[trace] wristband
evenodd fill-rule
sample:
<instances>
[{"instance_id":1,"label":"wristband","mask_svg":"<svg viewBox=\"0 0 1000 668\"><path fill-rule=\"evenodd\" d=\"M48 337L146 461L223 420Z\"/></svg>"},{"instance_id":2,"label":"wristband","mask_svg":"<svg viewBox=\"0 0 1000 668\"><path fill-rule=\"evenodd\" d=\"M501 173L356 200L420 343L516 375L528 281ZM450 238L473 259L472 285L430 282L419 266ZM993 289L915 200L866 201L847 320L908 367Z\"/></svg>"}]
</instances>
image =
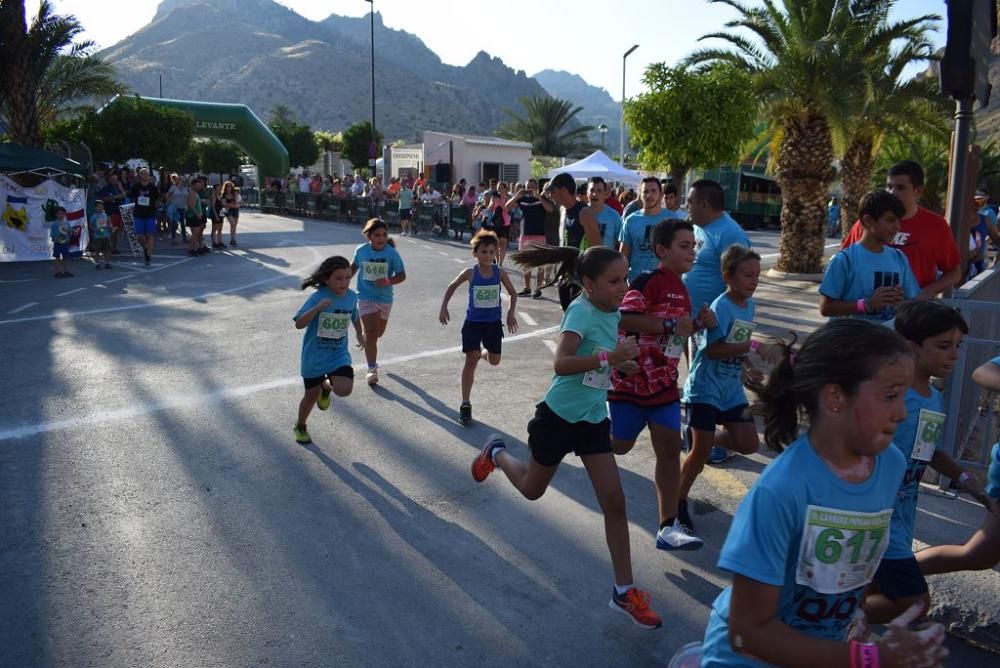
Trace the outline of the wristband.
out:
<instances>
[{"instance_id":1,"label":"wristband","mask_svg":"<svg viewBox=\"0 0 1000 668\"><path fill-rule=\"evenodd\" d=\"M756 339L752 339L750 342L750 350L754 352L757 352L760 346L760 342Z\"/></svg>"},{"instance_id":2,"label":"wristband","mask_svg":"<svg viewBox=\"0 0 1000 668\"><path fill-rule=\"evenodd\" d=\"M963 484L972 478L972 476L968 471L963 471L958 478L958 483Z\"/></svg>"},{"instance_id":3,"label":"wristband","mask_svg":"<svg viewBox=\"0 0 1000 668\"><path fill-rule=\"evenodd\" d=\"M601 351L598 353L598 357L600 368L606 368L609 366L608 357L608 353L605 351Z\"/></svg>"},{"instance_id":4,"label":"wristband","mask_svg":"<svg viewBox=\"0 0 1000 668\"><path fill-rule=\"evenodd\" d=\"M878 645L874 643L864 643L853 640L849 643L850 655L850 668L879 668L880 664L880 659Z\"/></svg>"},{"instance_id":5,"label":"wristband","mask_svg":"<svg viewBox=\"0 0 1000 668\"><path fill-rule=\"evenodd\" d=\"M856 310L858 314L865 314L867 311L867 304L865 298L859 298L856 302Z\"/></svg>"},{"instance_id":6,"label":"wristband","mask_svg":"<svg viewBox=\"0 0 1000 668\"><path fill-rule=\"evenodd\" d=\"M669 334L673 333L676 329L677 325L677 318L664 318L662 322L663 330L663 334Z\"/></svg>"}]
</instances>

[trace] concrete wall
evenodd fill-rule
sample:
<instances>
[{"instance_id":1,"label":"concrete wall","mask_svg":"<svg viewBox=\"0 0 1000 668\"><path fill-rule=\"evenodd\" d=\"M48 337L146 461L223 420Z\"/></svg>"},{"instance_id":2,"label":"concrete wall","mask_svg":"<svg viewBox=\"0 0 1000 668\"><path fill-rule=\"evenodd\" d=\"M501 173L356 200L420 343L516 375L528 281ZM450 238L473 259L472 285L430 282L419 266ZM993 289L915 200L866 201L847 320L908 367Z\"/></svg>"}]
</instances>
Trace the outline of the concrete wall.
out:
<instances>
[{"instance_id":1,"label":"concrete wall","mask_svg":"<svg viewBox=\"0 0 1000 668\"><path fill-rule=\"evenodd\" d=\"M424 135L424 159L425 173L433 174L434 166L439 163L446 165L449 161L449 140L454 158L454 172L452 182L465 178L469 184L477 185L480 180L480 163L486 162L518 165L518 179L523 181L530 177L530 166L531 150L527 147L508 147L470 143L462 136L426 131Z\"/></svg>"}]
</instances>

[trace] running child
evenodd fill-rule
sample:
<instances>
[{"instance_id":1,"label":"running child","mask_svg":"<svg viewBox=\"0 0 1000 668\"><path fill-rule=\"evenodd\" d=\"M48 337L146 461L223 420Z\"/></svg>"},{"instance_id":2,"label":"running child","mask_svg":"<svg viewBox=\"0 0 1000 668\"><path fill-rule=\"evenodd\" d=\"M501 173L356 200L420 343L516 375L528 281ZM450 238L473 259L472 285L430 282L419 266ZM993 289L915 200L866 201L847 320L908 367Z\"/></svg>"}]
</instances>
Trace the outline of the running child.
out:
<instances>
[{"instance_id":1,"label":"running child","mask_svg":"<svg viewBox=\"0 0 1000 668\"><path fill-rule=\"evenodd\" d=\"M771 371L767 384L758 387L757 409L765 419L764 441L780 453L762 474L737 508L717 565L733 573L733 584L714 601L704 638L703 666L880 666L891 668L938 666L946 656L943 627L938 623L916 632L907 628L922 612L916 605L891 622L878 644L846 640L847 630L888 544L893 504L907 465L901 452L891 446L895 429L907 416L903 397L913 378L913 362L909 344L891 329L863 320L835 319L810 335L794 358L787 356ZM808 415L808 431L800 436L800 410Z\"/></svg>"},{"instance_id":2,"label":"running child","mask_svg":"<svg viewBox=\"0 0 1000 668\"><path fill-rule=\"evenodd\" d=\"M990 570L1000 563L1000 442L993 445L989 458L988 481L985 490L988 511L981 526L964 545L946 545L934 546L916 553L916 559L923 575L929 575L966 570ZM1000 392L1000 355L976 369L972 376L973 381L988 392ZM973 482L970 478L963 479L960 473L957 479L960 485Z\"/></svg>"},{"instance_id":3,"label":"running child","mask_svg":"<svg viewBox=\"0 0 1000 668\"><path fill-rule=\"evenodd\" d=\"M352 393L354 373L348 343L348 327L353 324L359 346L365 342L360 319L357 294L349 288L352 271L349 261L340 255L325 259L313 274L302 282L300 289L317 288L293 317L297 329L305 329L301 354L301 369L305 390L299 405L298 418L293 431L297 444L313 443L307 429L307 421L314 405L325 412L330 406L332 393L344 398Z\"/></svg>"},{"instance_id":4,"label":"running child","mask_svg":"<svg viewBox=\"0 0 1000 668\"><path fill-rule=\"evenodd\" d=\"M680 470L680 399L677 385L679 361L689 336L701 325L714 325L714 315L706 308L697 321L691 319L691 302L681 277L692 265L696 256L693 224L676 218L659 221L652 229L651 244L660 263L654 271L640 273L630 285L619 310L621 314L620 337L634 337L639 345L638 372L629 376L617 372L612 374L612 388L608 395L611 423L612 446L616 455L624 455L631 450L642 430L648 427L656 460L654 479L658 506L659 526L656 536L656 548L665 550L701 548L701 540L687 532L677 517Z\"/></svg>"},{"instance_id":5,"label":"running child","mask_svg":"<svg viewBox=\"0 0 1000 668\"><path fill-rule=\"evenodd\" d=\"M72 236L72 230L67 218L67 212L65 208L59 206L56 210L56 220L51 223L49 234L53 244L53 251L55 278L64 278L74 276L68 270L67 261L71 258L70 243Z\"/></svg>"},{"instance_id":6,"label":"running child","mask_svg":"<svg viewBox=\"0 0 1000 668\"><path fill-rule=\"evenodd\" d=\"M102 267L101 257L103 254L104 262L104 268L111 269L110 259L111 249L111 235L112 229L109 217L105 212L103 201L97 200L94 204L95 210L90 219L91 237L91 247L95 262L95 266L99 271Z\"/></svg>"},{"instance_id":7,"label":"running child","mask_svg":"<svg viewBox=\"0 0 1000 668\"><path fill-rule=\"evenodd\" d=\"M757 287L760 273L760 255L749 249L734 243L722 254L721 270L727 290L711 303L715 325L693 337L695 350L684 388L684 398L691 438L691 449L681 466L677 513L679 523L690 536L696 535L687 503L691 488L710 457L714 446L746 455L757 451L759 444L755 423L748 411L748 403L742 381L744 367L752 374L755 369L746 356L752 351L776 362L781 354L779 346L764 345L753 338L755 307L752 297ZM721 425L725 431L716 432L716 425Z\"/></svg>"},{"instance_id":8,"label":"running child","mask_svg":"<svg viewBox=\"0 0 1000 668\"><path fill-rule=\"evenodd\" d=\"M524 498L535 500L543 495L564 456L572 451L580 457L591 481L604 516L605 531L614 572L614 585L609 607L630 617L635 624L648 630L661 627L661 619L649 606L649 595L634 586L624 494L612 450L606 400L612 366L631 372L637 371L638 344L632 337L618 341L619 307L626 290L627 263L620 253L598 245L582 252L573 247L528 249L511 254L513 260L527 268L559 263L558 276L564 284L574 276L582 285L584 292L570 304L564 316L554 362L554 377L527 428L530 454L527 464L507 452L506 444L498 435L491 435L472 465L472 478L481 483L498 466Z\"/></svg>"},{"instance_id":9,"label":"running child","mask_svg":"<svg viewBox=\"0 0 1000 668\"><path fill-rule=\"evenodd\" d=\"M861 241L842 250L831 259L819 289L821 295L820 314L829 317L858 317L874 321L884 322L893 319L896 306L906 300L917 298L921 291L905 255L891 246L900 226L900 220L905 212L902 202L894 195L886 191L874 191L866 194L859 204L860 219L864 230Z\"/></svg>"},{"instance_id":10,"label":"running child","mask_svg":"<svg viewBox=\"0 0 1000 668\"><path fill-rule=\"evenodd\" d=\"M462 424L468 424L472 418L470 397L477 365L481 357L494 367L500 363L503 332L500 292L501 285L507 290L510 300L506 321L508 330L513 334L518 328L515 312L517 295L505 270L495 264L499 247L499 240L493 232L481 229L471 240L472 252L477 262L473 267L463 270L447 287L440 310L439 319L442 325L448 324L450 318L447 307L452 295L462 283L469 282L468 303L466 317L462 330L462 350L466 357L461 378L462 401L458 418Z\"/></svg>"},{"instance_id":11,"label":"running child","mask_svg":"<svg viewBox=\"0 0 1000 668\"><path fill-rule=\"evenodd\" d=\"M905 475L898 492L891 523L889 544L864 604L866 619L872 623L885 623L918 601L926 611L930 603L928 587L914 554L912 546L920 482L927 466L954 480L987 506L991 506L980 484L941 449L945 414L944 395L930 384L931 377L948 378L958 358L958 351L968 327L960 312L937 301L907 302L898 308L894 324L896 331L909 342L914 356L914 378L904 397L907 416L897 429L894 444L902 453L907 463Z\"/></svg>"},{"instance_id":12,"label":"running child","mask_svg":"<svg viewBox=\"0 0 1000 668\"><path fill-rule=\"evenodd\" d=\"M378 340L384 335L393 303L393 286L403 282L406 277L402 260L389 236L387 223L378 218L372 218L364 225L363 234L370 240L356 248L351 265L351 276L358 274L357 283L358 307L364 328L364 346L367 365L366 382L370 387L379 383L377 362Z\"/></svg>"}]
</instances>

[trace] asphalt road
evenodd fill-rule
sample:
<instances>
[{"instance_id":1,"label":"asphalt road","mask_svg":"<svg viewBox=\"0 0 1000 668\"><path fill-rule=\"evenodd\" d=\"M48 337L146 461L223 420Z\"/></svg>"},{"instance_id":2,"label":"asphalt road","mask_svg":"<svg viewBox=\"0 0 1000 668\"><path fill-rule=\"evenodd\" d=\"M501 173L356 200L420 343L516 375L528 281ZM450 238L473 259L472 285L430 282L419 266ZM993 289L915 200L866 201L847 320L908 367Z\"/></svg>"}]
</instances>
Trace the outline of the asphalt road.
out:
<instances>
[{"instance_id":1,"label":"asphalt road","mask_svg":"<svg viewBox=\"0 0 1000 668\"><path fill-rule=\"evenodd\" d=\"M665 628L643 632L607 608L612 580L599 509L578 459L569 456L541 501L526 502L502 479L473 483L468 466L490 431L508 436L514 453L524 457L525 426L551 377L551 356L561 312L552 288L543 300L520 301L521 333L505 341L502 365L481 370L473 396L475 425L458 425L461 298L453 298L451 326L437 324L439 300L448 281L471 261L467 245L422 238L397 239L409 279L399 287L388 332L382 343L382 385L373 390L359 382L354 394L309 420L315 446L296 445L291 432L301 388L298 367L300 336L290 319L306 297L296 282L329 254L350 255L362 238L357 227L246 213L240 249L192 259L169 245L149 269L125 256L108 272L78 261L73 279L54 280L45 264L0 265L0 328L3 398L0 415L0 666L110 666L665 665L680 646L702 637L710 603L728 580L714 565L735 506L769 458L763 453L707 472L694 487L695 519L707 546L699 552L669 555L654 549L656 523L652 452L646 439L619 462L628 501L636 582L651 593ZM988 665L997 658L955 644L954 666ZM753 232L758 248L774 247L774 233Z\"/></svg>"}]
</instances>

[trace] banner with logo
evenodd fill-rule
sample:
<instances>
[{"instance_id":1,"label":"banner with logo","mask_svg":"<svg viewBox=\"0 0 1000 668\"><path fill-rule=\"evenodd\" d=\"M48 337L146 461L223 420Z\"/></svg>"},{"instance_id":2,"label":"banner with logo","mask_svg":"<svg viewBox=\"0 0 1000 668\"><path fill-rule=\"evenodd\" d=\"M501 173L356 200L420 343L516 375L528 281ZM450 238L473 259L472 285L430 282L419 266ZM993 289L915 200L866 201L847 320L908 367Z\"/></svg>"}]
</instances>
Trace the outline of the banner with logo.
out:
<instances>
[{"instance_id":1,"label":"banner with logo","mask_svg":"<svg viewBox=\"0 0 1000 668\"><path fill-rule=\"evenodd\" d=\"M0 175L0 262L49 260L52 255L51 251L50 226L56 219L56 211L60 206L66 209L71 231L70 252L79 253L87 246L89 239L85 208L87 192L83 189L66 187L52 180L46 180L36 186L28 188L21 186L6 176Z\"/></svg>"}]
</instances>

